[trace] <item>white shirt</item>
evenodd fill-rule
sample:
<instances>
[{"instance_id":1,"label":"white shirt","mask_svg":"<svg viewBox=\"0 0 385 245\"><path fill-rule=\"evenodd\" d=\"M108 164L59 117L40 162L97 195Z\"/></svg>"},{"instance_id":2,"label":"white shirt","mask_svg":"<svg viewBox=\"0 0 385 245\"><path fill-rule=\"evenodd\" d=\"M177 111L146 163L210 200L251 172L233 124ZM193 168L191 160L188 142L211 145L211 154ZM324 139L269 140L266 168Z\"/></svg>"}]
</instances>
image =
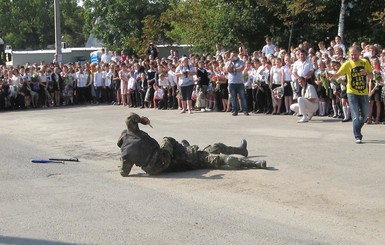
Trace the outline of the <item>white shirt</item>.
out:
<instances>
[{"instance_id":1,"label":"white shirt","mask_svg":"<svg viewBox=\"0 0 385 245\"><path fill-rule=\"evenodd\" d=\"M273 44L269 44L271 45L266 44L263 48L262 50L262 54L263 52L264 54L267 58L269 54L273 54L274 56L275 50L275 45Z\"/></svg>"},{"instance_id":2,"label":"white shirt","mask_svg":"<svg viewBox=\"0 0 385 245\"><path fill-rule=\"evenodd\" d=\"M106 87L110 87L112 82L113 73L112 71L108 71L105 75L105 85Z\"/></svg>"},{"instance_id":3,"label":"white shirt","mask_svg":"<svg viewBox=\"0 0 385 245\"><path fill-rule=\"evenodd\" d=\"M283 76L282 75L282 71L283 71L282 67L280 68L279 68L275 66L274 65L271 69L272 83L272 84L279 85L281 84Z\"/></svg>"},{"instance_id":4,"label":"white shirt","mask_svg":"<svg viewBox=\"0 0 385 245\"><path fill-rule=\"evenodd\" d=\"M260 66L257 71L257 79L258 81L262 81L267 83L269 78L270 71L264 66Z\"/></svg>"},{"instance_id":5,"label":"white shirt","mask_svg":"<svg viewBox=\"0 0 385 245\"><path fill-rule=\"evenodd\" d=\"M244 81L244 85L246 89L250 89L252 85L253 79L254 79L253 70L251 69L247 71L246 71L248 75L247 79L248 80ZM243 72L243 76L245 76L244 74Z\"/></svg>"},{"instance_id":6,"label":"white shirt","mask_svg":"<svg viewBox=\"0 0 385 245\"><path fill-rule=\"evenodd\" d=\"M117 55L116 56L112 56L111 59L111 61L116 62L121 61L121 56Z\"/></svg>"},{"instance_id":7,"label":"white shirt","mask_svg":"<svg viewBox=\"0 0 385 245\"><path fill-rule=\"evenodd\" d=\"M87 83L88 73L87 73L83 71L78 71L75 76L76 76L77 82L77 87L85 87Z\"/></svg>"},{"instance_id":8,"label":"white shirt","mask_svg":"<svg viewBox=\"0 0 385 245\"><path fill-rule=\"evenodd\" d=\"M316 101L315 102L311 102L311 103L316 104L318 104L318 97L317 92L314 86L308 83L307 84L306 89L302 89L301 93L303 98L307 98L308 99L312 98L316 98Z\"/></svg>"},{"instance_id":9,"label":"white shirt","mask_svg":"<svg viewBox=\"0 0 385 245\"><path fill-rule=\"evenodd\" d=\"M99 87L103 86L103 80L105 76L105 73L103 72L96 72L94 75L94 85L95 87Z\"/></svg>"},{"instance_id":10,"label":"white shirt","mask_svg":"<svg viewBox=\"0 0 385 245\"><path fill-rule=\"evenodd\" d=\"M299 59L293 65L293 72L297 72L298 76L306 77L306 76L309 72L310 71L314 71L312 63L307 59L304 61L303 61Z\"/></svg>"},{"instance_id":11,"label":"white shirt","mask_svg":"<svg viewBox=\"0 0 385 245\"><path fill-rule=\"evenodd\" d=\"M112 56L110 52L102 54L101 59L102 62L106 63L110 63Z\"/></svg>"},{"instance_id":12,"label":"white shirt","mask_svg":"<svg viewBox=\"0 0 385 245\"><path fill-rule=\"evenodd\" d=\"M168 88L170 86L170 82L169 82L168 78L164 78L163 80L161 79L158 80L158 83L159 87L164 88Z\"/></svg>"},{"instance_id":13,"label":"white shirt","mask_svg":"<svg viewBox=\"0 0 385 245\"><path fill-rule=\"evenodd\" d=\"M136 82L134 78L135 77L131 77L128 79L128 83L127 88L129 89L136 90Z\"/></svg>"},{"instance_id":14,"label":"white shirt","mask_svg":"<svg viewBox=\"0 0 385 245\"><path fill-rule=\"evenodd\" d=\"M164 93L163 89L159 88L160 89L157 89L155 93L156 95L156 99L163 99L164 95Z\"/></svg>"},{"instance_id":15,"label":"white shirt","mask_svg":"<svg viewBox=\"0 0 385 245\"><path fill-rule=\"evenodd\" d=\"M287 64L286 66L285 64L282 68L284 69L284 81L290 81L292 80L291 76L292 77L291 71L289 66L288 68Z\"/></svg>"},{"instance_id":16,"label":"white shirt","mask_svg":"<svg viewBox=\"0 0 385 245\"><path fill-rule=\"evenodd\" d=\"M171 70L169 70L168 73L168 78L170 85L171 87L172 85L172 87L177 85L176 79L175 72Z\"/></svg>"}]
</instances>

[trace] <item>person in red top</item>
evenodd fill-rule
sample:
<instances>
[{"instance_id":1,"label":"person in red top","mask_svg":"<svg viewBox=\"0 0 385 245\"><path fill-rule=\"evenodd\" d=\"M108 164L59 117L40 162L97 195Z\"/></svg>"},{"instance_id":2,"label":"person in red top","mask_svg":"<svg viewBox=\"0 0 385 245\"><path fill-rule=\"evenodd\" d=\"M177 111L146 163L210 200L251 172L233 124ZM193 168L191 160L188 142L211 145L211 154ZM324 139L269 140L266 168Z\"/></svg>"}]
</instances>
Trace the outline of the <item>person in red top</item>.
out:
<instances>
[{"instance_id":1,"label":"person in red top","mask_svg":"<svg viewBox=\"0 0 385 245\"><path fill-rule=\"evenodd\" d=\"M121 51L121 62L124 63L126 61L127 57L124 51Z\"/></svg>"}]
</instances>

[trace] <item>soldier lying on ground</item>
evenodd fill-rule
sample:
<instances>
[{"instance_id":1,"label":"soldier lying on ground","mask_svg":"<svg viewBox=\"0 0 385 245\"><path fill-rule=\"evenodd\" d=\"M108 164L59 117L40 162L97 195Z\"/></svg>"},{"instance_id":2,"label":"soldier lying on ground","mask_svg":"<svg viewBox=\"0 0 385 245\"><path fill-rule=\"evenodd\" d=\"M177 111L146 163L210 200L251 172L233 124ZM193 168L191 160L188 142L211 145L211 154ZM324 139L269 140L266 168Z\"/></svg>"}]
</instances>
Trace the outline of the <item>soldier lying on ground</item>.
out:
<instances>
[{"instance_id":1,"label":"soldier lying on ground","mask_svg":"<svg viewBox=\"0 0 385 245\"><path fill-rule=\"evenodd\" d=\"M163 172L180 171L199 169L233 169L256 168L266 168L266 160L254 161L246 158L248 155L247 144L246 140L242 140L240 147L231 147L221 143L217 143L209 146L200 151L197 145L190 145L185 139L180 143L173 138L169 137L164 137L160 146L156 140L151 137L145 132L139 129L138 124L150 125L150 120L146 117L141 117L135 113L131 113L126 119L127 128L123 131L117 143L121 150L121 175L126 178L134 165L141 167L145 172L151 175L159 174ZM232 154L237 154L245 157L242 158L230 156Z\"/></svg>"}]
</instances>

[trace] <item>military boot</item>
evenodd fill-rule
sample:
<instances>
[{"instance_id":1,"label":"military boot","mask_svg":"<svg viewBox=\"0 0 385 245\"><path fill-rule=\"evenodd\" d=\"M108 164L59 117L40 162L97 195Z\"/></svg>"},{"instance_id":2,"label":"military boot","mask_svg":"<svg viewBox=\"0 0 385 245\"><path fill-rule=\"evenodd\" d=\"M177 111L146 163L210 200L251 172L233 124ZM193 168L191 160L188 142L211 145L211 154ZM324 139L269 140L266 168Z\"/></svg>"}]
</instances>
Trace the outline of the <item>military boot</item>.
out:
<instances>
[{"instance_id":1,"label":"military boot","mask_svg":"<svg viewBox=\"0 0 385 245\"><path fill-rule=\"evenodd\" d=\"M120 173L122 177L128 177L132 167L133 166L126 161L127 160L120 159L121 163L121 169Z\"/></svg>"},{"instance_id":2,"label":"military boot","mask_svg":"<svg viewBox=\"0 0 385 245\"><path fill-rule=\"evenodd\" d=\"M255 161L249 159L243 158L245 159L241 159L241 168L255 168L266 169L266 162L265 160Z\"/></svg>"},{"instance_id":3,"label":"military boot","mask_svg":"<svg viewBox=\"0 0 385 245\"><path fill-rule=\"evenodd\" d=\"M246 157L248 156L247 143L247 142L244 138L243 140L242 138L241 143L239 147L228 147L227 152L229 155L232 154L238 154L243 156Z\"/></svg>"},{"instance_id":4,"label":"military boot","mask_svg":"<svg viewBox=\"0 0 385 245\"><path fill-rule=\"evenodd\" d=\"M182 140L181 143L184 147L186 147L190 146L190 143L186 140Z\"/></svg>"}]
</instances>

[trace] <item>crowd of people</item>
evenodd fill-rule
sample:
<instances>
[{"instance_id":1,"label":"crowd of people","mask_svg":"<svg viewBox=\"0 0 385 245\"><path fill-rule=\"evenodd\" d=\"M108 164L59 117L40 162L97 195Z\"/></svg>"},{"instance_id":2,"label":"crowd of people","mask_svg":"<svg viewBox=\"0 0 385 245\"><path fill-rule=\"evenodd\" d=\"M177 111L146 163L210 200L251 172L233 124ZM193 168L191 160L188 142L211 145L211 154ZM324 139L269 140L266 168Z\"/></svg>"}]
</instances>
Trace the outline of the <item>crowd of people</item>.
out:
<instances>
[{"instance_id":1,"label":"crowd of people","mask_svg":"<svg viewBox=\"0 0 385 245\"><path fill-rule=\"evenodd\" d=\"M51 107L88 104L110 104L114 106L177 110L181 113L192 113L196 111L207 111L230 112L235 117L240 112L247 116L251 113L262 113L274 115L302 114L300 107L295 106L306 93L301 91L309 84L314 87L316 94L312 103L316 105L308 116L301 121L308 122L314 115L341 118L343 122L351 120L349 100L347 94L347 81L346 76L333 77L348 58L350 54L338 35L329 43L319 42L317 47L311 47L307 41L301 43L296 47L286 50L273 44L271 38L266 38L266 43L261 49L250 53L240 42L238 50L225 50L217 43L214 53L184 55L180 56L177 50L170 50L169 57L159 57L159 51L153 43L148 46L148 57L142 59L135 56L128 56L124 53L103 49L98 63L71 63L65 64L58 62L57 57L50 63L28 64L23 66L11 67L2 66L0 70L0 111L8 110ZM360 47L360 57L370 62L373 72L373 77L367 81L370 110L365 122L377 124L382 121L383 104L385 104L385 52L380 45L362 42L351 45Z\"/></svg>"}]
</instances>

